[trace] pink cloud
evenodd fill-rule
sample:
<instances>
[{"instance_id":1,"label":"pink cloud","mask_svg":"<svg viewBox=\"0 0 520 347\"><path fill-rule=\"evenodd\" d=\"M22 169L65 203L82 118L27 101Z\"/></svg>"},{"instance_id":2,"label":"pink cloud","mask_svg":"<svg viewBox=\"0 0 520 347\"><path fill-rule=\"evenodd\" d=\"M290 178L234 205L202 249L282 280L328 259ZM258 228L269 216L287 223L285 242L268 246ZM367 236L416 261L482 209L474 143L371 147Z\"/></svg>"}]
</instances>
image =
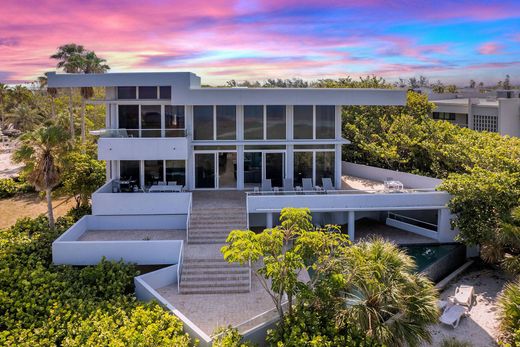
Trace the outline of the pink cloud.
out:
<instances>
[{"instance_id":1,"label":"pink cloud","mask_svg":"<svg viewBox=\"0 0 520 347\"><path fill-rule=\"evenodd\" d=\"M477 52L483 55L492 55L499 54L502 50L503 46L501 44L494 42L486 42L478 47Z\"/></svg>"}]
</instances>

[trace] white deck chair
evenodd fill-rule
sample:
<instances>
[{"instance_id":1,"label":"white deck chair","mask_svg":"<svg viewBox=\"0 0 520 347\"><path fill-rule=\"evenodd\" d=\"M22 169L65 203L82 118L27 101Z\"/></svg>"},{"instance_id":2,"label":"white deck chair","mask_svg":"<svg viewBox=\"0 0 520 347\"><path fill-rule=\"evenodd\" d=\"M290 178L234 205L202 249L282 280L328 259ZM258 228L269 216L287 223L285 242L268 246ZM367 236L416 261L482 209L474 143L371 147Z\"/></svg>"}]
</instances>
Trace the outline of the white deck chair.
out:
<instances>
[{"instance_id":1,"label":"white deck chair","mask_svg":"<svg viewBox=\"0 0 520 347\"><path fill-rule=\"evenodd\" d=\"M455 305L447 307L440 318L440 322L444 324L452 326L454 329L458 327L461 318L467 315L467 308L460 305L455 304Z\"/></svg>"},{"instance_id":2,"label":"white deck chair","mask_svg":"<svg viewBox=\"0 0 520 347\"><path fill-rule=\"evenodd\" d=\"M283 191L289 192L294 191L294 187L293 180L289 178L287 178L283 180Z\"/></svg>"},{"instance_id":3,"label":"white deck chair","mask_svg":"<svg viewBox=\"0 0 520 347\"><path fill-rule=\"evenodd\" d=\"M472 306L473 302L474 295L475 295L473 286L464 285L460 285L460 286L456 288L455 294L453 298L452 299L454 303L470 307Z\"/></svg>"},{"instance_id":4,"label":"white deck chair","mask_svg":"<svg viewBox=\"0 0 520 347\"><path fill-rule=\"evenodd\" d=\"M335 190L334 186L333 186L331 178L322 178L323 189L326 191L328 191Z\"/></svg>"},{"instance_id":5,"label":"white deck chair","mask_svg":"<svg viewBox=\"0 0 520 347\"><path fill-rule=\"evenodd\" d=\"M262 180L262 185L261 190L264 191L273 191L271 180L272 179L266 179Z\"/></svg>"},{"instance_id":6,"label":"white deck chair","mask_svg":"<svg viewBox=\"0 0 520 347\"><path fill-rule=\"evenodd\" d=\"M303 191L312 191L314 190L311 178L303 178L302 181Z\"/></svg>"}]
</instances>

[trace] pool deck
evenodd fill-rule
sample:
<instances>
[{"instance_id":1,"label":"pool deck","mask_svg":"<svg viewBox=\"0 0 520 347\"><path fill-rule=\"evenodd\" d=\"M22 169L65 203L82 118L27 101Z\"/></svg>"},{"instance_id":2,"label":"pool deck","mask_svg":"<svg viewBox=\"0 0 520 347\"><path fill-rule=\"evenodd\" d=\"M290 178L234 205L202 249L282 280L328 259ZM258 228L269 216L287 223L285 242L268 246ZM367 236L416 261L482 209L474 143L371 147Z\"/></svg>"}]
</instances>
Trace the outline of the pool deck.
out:
<instances>
[{"instance_id":1,"label":"pool deck","mask_svg":"<svg viewBox=\"0 0 520 347\"><path fill-rule=\"evenodd\" d=\"M357 242L375 237L380 237L384 239L400 245L423 244L428 244L437 243L437 240L426 237L392 227L378 221L367 219L361 219L356 222L355 242Z\"/></svg>"}]
</instances>

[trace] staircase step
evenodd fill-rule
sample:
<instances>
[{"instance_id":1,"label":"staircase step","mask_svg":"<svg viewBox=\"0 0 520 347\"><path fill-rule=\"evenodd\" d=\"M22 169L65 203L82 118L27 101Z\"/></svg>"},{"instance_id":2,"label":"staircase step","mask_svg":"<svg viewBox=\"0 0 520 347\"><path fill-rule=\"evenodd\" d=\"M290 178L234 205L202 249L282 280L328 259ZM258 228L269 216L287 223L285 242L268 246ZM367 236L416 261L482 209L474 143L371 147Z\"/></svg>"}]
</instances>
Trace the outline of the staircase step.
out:
<instances>
[{"instance_id":1,"label":"staircase step","mask_svg":"<svg viewBox=\"0 0 520 347\"><path fill-rule=\"evenodd\" d=\"M200 264L201 263L215 263L234 264L232 263L228 263L225 259L221 258L186 258L183 260L183 264L187 265L190 264L190 265L194 263ZM238 264L237 264L235 265L240 265Z\"/></svg>"},{"instance_id":2,"label":"staircase step","mask_svg":"<svg viewBox=\"0 0 520 347\"><path fill-rule=\"evenodd\" d=\"M234 263L220 262L198 262L192 263L188 262L184 262L183 268L187 270L190 269L202 268L204 269L223 268L221 269L237 268L239 268L237 269L244 268L238 264Z\"/></svg>"},{"instance_id":3,"label":"staircase step","mask_svg":"<svg viewBox=\"0 0 520 347\"><path fill-rule=\"evenodd\" d=\"M220 282L214 281L186 281L182 280L180 285L181 289L194 288L231 288L235 287L236 288L245 287L249 288L249 280L233 281L218 281Z\"/></svg>"},{"instance_id":4,"label":"staircase step","mask_svg":"<svg viewBox=\"0 0 520 347\"><path fill-rule=\"evenodd\" d=\"M248 268L194 268L183 268L181 278L181 284L182 282L182 276L189 275L187 276L194 275L242 275L250 273Z\"/></svg>"},{"instance_id":5,"label":"staircase step","mask_svg":"<svg viewBox=\"0 0 520 347\"><path fill-rule=\"evenodd\" d=\"M249 293L249 286L245 287L235 288L197 288L181 289L180 294L234 294Z\"/></svg>"},{"instance_id":6,"label":"staircase step","mask_svg":"<svg viewBox=\"0 0 520 347\"><path fill-rule=\"evenodd\" d=\"M188 244L197 245L202 245L219 244L223 245L225 244L225 240L223 239L221 240L199 240L189 241Z\"/></svg>"},{"instance_id":7,"label":"staircase step","mask_svg":"<svg viewBox=\"0 0 520 347\"><path fill-rule=\"evenodd\" d=\"M236 275L230 274L192 274L188 275L186 274L181 277L181 283L212 281L216 282L233 281L249 281L249 276L244 274L240 273Z\"/></svg>"}]
</instances>

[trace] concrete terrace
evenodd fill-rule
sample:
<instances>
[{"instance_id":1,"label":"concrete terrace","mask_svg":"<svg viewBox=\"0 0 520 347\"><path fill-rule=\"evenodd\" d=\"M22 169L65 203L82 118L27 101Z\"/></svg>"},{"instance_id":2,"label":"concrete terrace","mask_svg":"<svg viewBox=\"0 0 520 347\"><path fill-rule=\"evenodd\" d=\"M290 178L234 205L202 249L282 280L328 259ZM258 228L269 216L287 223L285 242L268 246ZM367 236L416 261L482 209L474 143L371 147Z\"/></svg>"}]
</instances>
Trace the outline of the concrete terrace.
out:
<instances>
[{"instance_id":1,"label":"concrete terrace","mask_svg":"<svg viewBox=\"0 0 520 347\"><path fill-rule=\"evenodd\" d=\"M87 230L77 241L119 241L126 240L124 241L139 240L185 240L185 230L165 229L161 230Z\"/></svg>"}]
</instances>

